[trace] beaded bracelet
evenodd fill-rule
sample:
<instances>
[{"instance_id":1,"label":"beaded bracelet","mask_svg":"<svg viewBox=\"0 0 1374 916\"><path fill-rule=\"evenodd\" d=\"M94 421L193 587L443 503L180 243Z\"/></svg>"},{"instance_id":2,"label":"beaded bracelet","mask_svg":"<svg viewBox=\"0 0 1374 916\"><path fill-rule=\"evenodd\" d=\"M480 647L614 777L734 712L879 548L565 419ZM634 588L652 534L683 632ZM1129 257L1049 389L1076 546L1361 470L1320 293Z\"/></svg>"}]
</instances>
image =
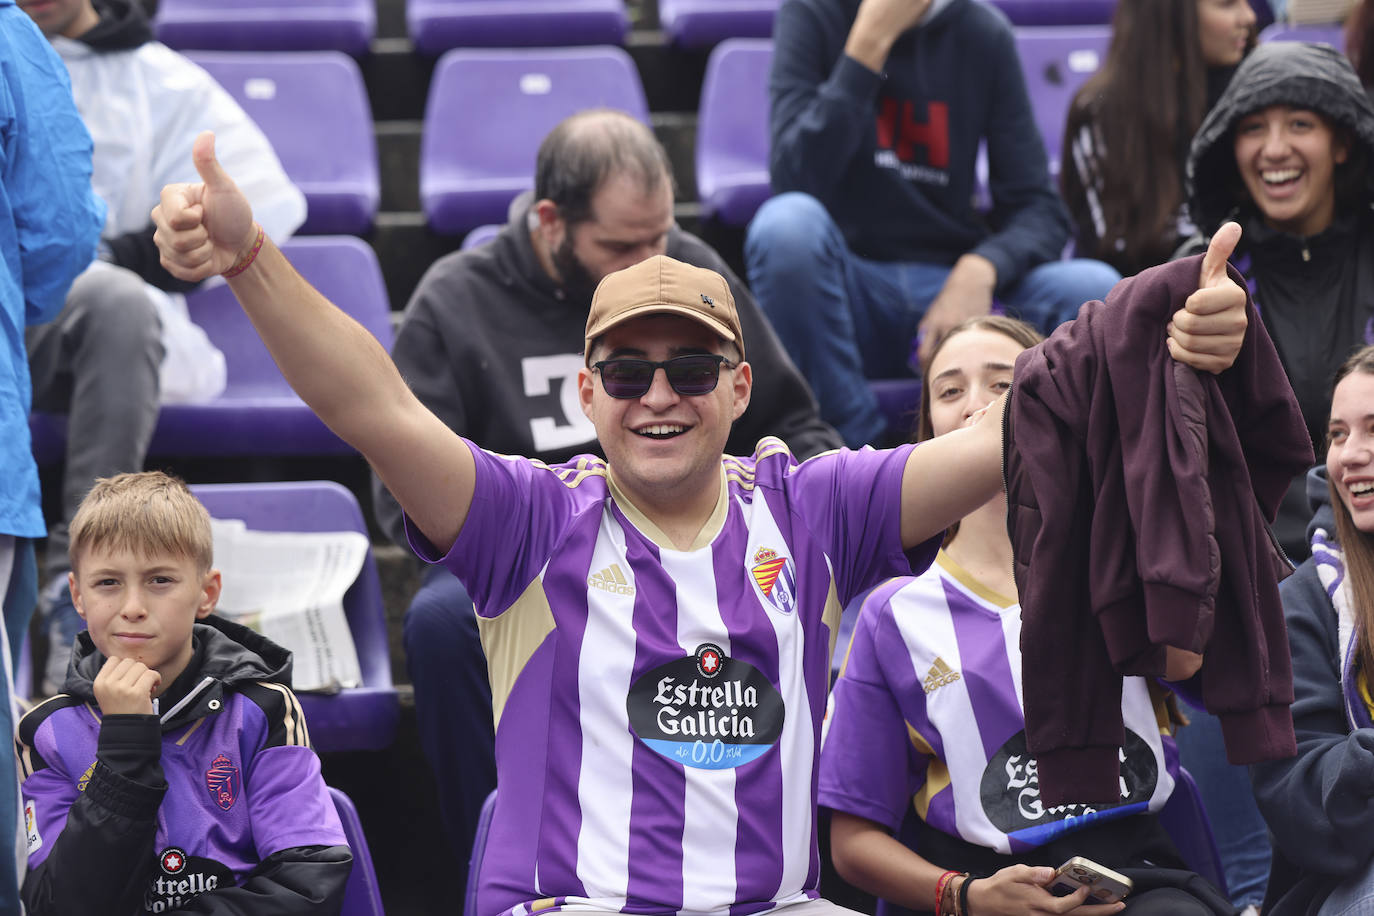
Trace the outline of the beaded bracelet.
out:
<instances>
[{"instance_id":1,"label":"beaded bracelet","mask_svg":"<svg viewBox=\"0 0 1374 916\"><path fill-rule=\"evenodd\" d=\"M265 238L265 233L261 224L254 222L257 230L255 240L250 252L237 261L228 269L223 272L222 276L227 279L235 277L244 272L254 261L262 248Z\"/></svg>"},{"instance_id":2,"label":"beaded bracelet","mask_svg":"<svg viewBox=\"0 0 1374 916\"><path fill-rule=\"evenodd\" d=\"M935 899L934 916L953 916L945 912L943 907L945 891L950 881L960 873L950 870L943 873L937 880L935 891Z\"/></svg>"},{"instance_id":3,"label":"beaded bracelet","mask_svg":"<svg viewBox=\"0 0 1374 916\"><path fill-rule=\"evenodd\" d=\"M975 878L966 874L958 889L956 899L956 916L970 916L968 906L969 887Z\"/></svg>"}]
</instances>

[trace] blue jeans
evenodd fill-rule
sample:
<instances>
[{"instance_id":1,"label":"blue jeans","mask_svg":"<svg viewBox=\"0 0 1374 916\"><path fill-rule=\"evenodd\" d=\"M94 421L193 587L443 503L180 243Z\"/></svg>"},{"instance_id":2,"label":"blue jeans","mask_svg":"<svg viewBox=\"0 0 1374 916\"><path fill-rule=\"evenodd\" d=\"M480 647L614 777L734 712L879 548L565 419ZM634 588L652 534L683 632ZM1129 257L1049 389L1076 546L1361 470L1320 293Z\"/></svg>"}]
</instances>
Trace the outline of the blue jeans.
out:
<instances>
[{"instance_id":1,"label":"blue jeans","mask_svg":"<svg viewBox=\"0 0 1374 916\"><path fill-rule=\"evenodd\" d=\"M485 658L480 641L474 607L461 582L443 567L428 567L403 621L403 638L408 672L414 688L418 730L422 750L434 773L444 830L457 855L453 887L465 887L467 863L482 804L496 785L492 702Z\"/></svg>"},{"instance_id":2,"label":"blue jeans","mask_svg":"<svg viewBox=\"0 0 1374 916\"><path fill-rule=\"evenodd\" d=\"M887 425L865 380L911 375L908 365L912 342L924 313L943 286L951 268L937 264L868 261L853 254L823 205L808 195L792 191L772 198L759 210L747 230L745 256L749 285L787 350L817 394L821 415L854 447L881 439ZM1047 332L1073 316L1084 301L1103 298L1120 277L1114 269L1099 261L1074 260L1045 263L1030 270L1022 281L999 298L1006 310Z\"/></svg>"},{"instance_id":3,"label":"blue jeans","mask_svg":"<svg viewBox=\"0 0 1374 916\"><path fill-rule=\"evenodd\" d=\"M1195 779L1215 838L1231 901L1238 908L1262 904L1270 870L1270 843L1266 824L1255 802L1246 768L1228 763L1219 720L1214 715L1188 705L1185 709L1191 723L1177 731L1176 739L1181 763Z\"/></svg>"},{"instance_id":4,"label":"blue jeans","mask_svg":"<svg viewBox=\"0 0 1374 916\"><path fill-rule=\"evenodd\" d=\"M1318 910L1318 916L1374 916L1374 861L1366 864L1363 872L1350 877L1338 885Z\"/></svg>"}]
</instances>

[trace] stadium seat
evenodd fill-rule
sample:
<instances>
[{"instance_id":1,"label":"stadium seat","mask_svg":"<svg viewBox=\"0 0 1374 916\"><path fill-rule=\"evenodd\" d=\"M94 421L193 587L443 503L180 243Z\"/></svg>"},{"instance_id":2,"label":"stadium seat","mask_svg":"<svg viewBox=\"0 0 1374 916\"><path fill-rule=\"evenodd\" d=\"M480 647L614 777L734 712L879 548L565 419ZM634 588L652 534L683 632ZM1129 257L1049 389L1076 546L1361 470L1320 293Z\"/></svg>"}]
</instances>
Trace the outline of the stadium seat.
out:
<instances>
[{"instance_id":1,"label":"stadium seat","mask_svg":"<svg viewBox=\"0 0 1374 916\"><path fill-rule=\"evenodd\" d=\"M1279 41L1298 41L1320 43L1329 45L1344 53L1345 47L1345 34L1344 27L1338 23L1322 25L1291 25L1283 23L1275 23L1261 30L1259 37L1260 42Z\"/></svg>"},{"instance_id":2,"label":"stadium seat","mask_svg":"<svg viewBox=\"0 0 1374 916\"><path fill-rule=\"evenodd\" d=\"M686 48L706 48L728 38L766 38L771 36L773 21L781 0L658 0L658 10L661 27L674 43Z\"/></svg>"},{"instance_id":3,"label":"stadium seat","mask_svg":"<svg viewBox=\"0 0 1374 916\"><path fill-rule=\"evenodd\" d=\"M987 0L1004 12L1014 26L1034 26L1106 25L1111 23L1115 10L1116 0Z\"/></svg>"},{"instance_id":4,"label":"stadium seat","mask_svg":"<svg viewBox=\"0 0 1374 916\"><path fill-rule=\"evenodd\" d=\"M384 606L374 558L370 548L358 578L345 594L344 607L360 663L363 684L329 695L309 693L298 694L312 740L317 751L379 750L388 747L395 738L399 716L399 698L392 682ZM192 485L192 491L214 518L243 520L250 530L299 532L358 531L366 535L367 528L355 496L346 487L331 481L288 482Z\"/></svg>"},{"instance_id":5,"label":"stadium seat","mask_svg":"<svg viewBox=\"0 0 1374 916\"><path fill-rule=\"evenodd\" d=\"M919 416L922 387L921 379L914 377L900 377L888 379L870 379L868 384L878 401L879 410L886 419L889 431L902 434L906 437L914 437Z\"/></svg>"},{"instance_id":6,"label":"stadium seat","mask_svg":"<svg viewBox=\"0 0 1374 916\"><path fill-rule=\"evenodd\" d=\"M696 144L696 180L703 216L716 218L729 225L745 226L762 203L769 197L769 102L767 85L772 56L771 40L739 38L723 41L710 52L702 87Z\"/></svg>"},{"instance_id":7,"label":"stadium seat","mask_svg":"<svg viewBox=\"0 0 1374 916\"><path fill-rule=\"evenodd\" d=\"M461 249L465 250L481 246L494 239L503 227L503 224L493 224L480 225L466 234L461 244Z\"/></svg>"},{"instance_id":8,"label":"stadium seat","mask_svg":"<svg viewBox=\"0 0 1374 916\"><path fill-rule=\"evenodd\" d=\"M355 806L350 798L339 789L331 786L329 791L344 830L353 858L353 864L346 886L340 916L385 916L377 878L369 847Z\"/></svg>"},{"instance_id":9,"label":"stadium seat","mask_svg":"<svg viewBox=\"0 0 1374 916\"><path fill-rule=\"evenodd\" d=\"M530 50L457 50L448 52L438 61L428 96L420 160L420 197L430 227L438 233L457 234L486 223L505 222L510 199L532 186L537 148L547 133L562 119L580 110L599 107L620 109L649 124L649 111L635 64L624 50L613 47Z\"/></svg>"},{"instance_id":10,"label":"stadium seat","mask_svg":"<svg viewBox=\"0 0 1374 916\"><path fill-rule=\"evenodd\" d=\"M419 53L436 56L454 47L547 47L581 45L622 45L630 26L623 0L407 0L406 15L409 33Z\"/></svg>"},{"instance_id":11,"label":"stadium seat","mask_svg":"<svg viewBox=\"0 0 1374 916\"><path fill-rule=\"evenodd\" d=\"M351 454L354 450L331 432L291 390L226 284L216 282L211 288L200 288L187 296L188 313L226 357L227 390L207 403L163 405L150 447L150 455L205 456L318 455ZM296 237L282 244L282 250L306 279L370 331L389 351L392 339L389 304L376 255L367 244L351 236ZM64 451L66 416L33 412L30 421L35 456L42 464L58 460Z\"/></svg>"},{"instance_id":12,"label":"stadium seat","mask_svg":"<svg viewBox=\"0 0 1374 916\"><path fill-rule=\"evenodd\" d=\"M1172 795L1160 813L1160 821L1186 863L1197 873L1210 881L1225 894L1227 887L1223 866L1197 784L1189 772L1180 767L1178 782Z\"/></svg>"},{"instance_id":13,"label":"stadium seat","mask_svg":"<svg viewBox=\"0 0 1374 916\"><path fill-rule=\"evenodd\" d=\"M358 56L366 54L376 31L376 5L374 0L240 0L231 4L220 0L159 0L153 24L158 40L178 50L278 51L335 50Z\"/></svg>"},{"instance_id":14,"label":"stadium seat","mask_svg":"<svg viewBox=\"0 0 1374 916\"><path fill-rule=\"evenodd\" d=\"M464 914L478 914L477 900L481 867L485 853L488 837L497 799L497 790L493 789L486 798L479 814L479 818L474 834L474 839L469 861L463 910Z\"/></svg>"},{"instance_id":15,"label":"stadium seat","mask_svg":"<svg viewBox=\"0 0 1374 916\"><path fill-rule=\"evenodd\" d=\"M365 234L371 229L379 206L380 184L371 108L361 72L355 60L338 51L288 53L188 52L189 57L207 70L236 100L266 134L288 175L307 198L308 214L300 234Z\"/></svg>"},{"instance_id":16,"label":"stadium seat","mask_svg":"<svg viewBox=\"0 0 1374 916\"><path fill-rule=\"evenodd\" d=\"M1041 133L1048 156L1051 176L1058 178L1061 148L1068 110L1074 96L1083 83L1097 71L1110 43L1110 26L1079 26L1071 27L1021 28L1016 30L1016 45L1025 77L1036 123Z\"/></svg>"}]
</instances>

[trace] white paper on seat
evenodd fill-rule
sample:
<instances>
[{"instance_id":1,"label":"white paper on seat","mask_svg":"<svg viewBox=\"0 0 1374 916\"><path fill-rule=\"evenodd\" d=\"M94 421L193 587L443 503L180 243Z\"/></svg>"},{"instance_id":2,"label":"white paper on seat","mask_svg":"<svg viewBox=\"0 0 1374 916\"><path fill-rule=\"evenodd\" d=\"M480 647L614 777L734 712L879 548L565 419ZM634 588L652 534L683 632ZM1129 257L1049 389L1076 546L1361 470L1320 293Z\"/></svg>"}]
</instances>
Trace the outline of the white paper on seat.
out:
<instances>
[{"instance_id":1,"label":"white paper on seat","mask_svg":"<svg viewBox=\"0 0 1374 916\"><path fill-rule=\"evenodd\" d=\"M273 532L249 529L241 519L212 519L215 567L222 571L223 588L217 612L226 618L249 627L294 653L293 688L298 691L332 691L361 684L361 674L357 652L343 608L343 596L360 572L369 546L366 536L356 531L324 532Z\"/></svg>"}]
</instances>

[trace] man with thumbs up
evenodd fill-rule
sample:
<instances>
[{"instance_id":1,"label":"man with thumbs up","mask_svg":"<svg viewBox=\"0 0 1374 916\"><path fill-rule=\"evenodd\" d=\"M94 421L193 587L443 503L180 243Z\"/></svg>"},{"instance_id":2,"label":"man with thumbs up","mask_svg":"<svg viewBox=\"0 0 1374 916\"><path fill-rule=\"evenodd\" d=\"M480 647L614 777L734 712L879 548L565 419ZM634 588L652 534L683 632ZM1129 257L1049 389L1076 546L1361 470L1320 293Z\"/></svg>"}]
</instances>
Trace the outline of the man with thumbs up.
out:
<instances>
[{"instance_id":1,"label":"man with thumbs up","mask_svg":"<svg viewBox=\"0 0 1374 916\"><path fill-rule=\"evenodd\" d=\"M758 912L786 905L795 916L824 916L840 909L818 898L815 769L829 677L830 642L844 602L882 578L930 563L944 529L1001 489L1003 403L993 404L976 423L918 446L825 453L798 464L779 440L763 439L750 457L722 454L731 423L748 404L754 376L730 291L721 276L659 255L605 277L592 298L578 392L607 460L584 456L556 466L486 452L452 432L417 400L375 339L300 277L256 221L247 201L214 157L213 136L201 135L193 151L201 182L167 186L153 215L162 262L173 275L191 282L224 274L291 385L331 428L365 456L405 510L412 545L421 557L453 570L475 599L492 679L500 789L479 884L478 912L492 914L565 907L604 912ZM1246 291L1225 278L1179 297L1168 331L1171 355L1197 370L1222 372L1236 360L1246 333ZM1220 236L1210 257L1224 261L1233 236Z\"/></svg>"}]
</instances>

